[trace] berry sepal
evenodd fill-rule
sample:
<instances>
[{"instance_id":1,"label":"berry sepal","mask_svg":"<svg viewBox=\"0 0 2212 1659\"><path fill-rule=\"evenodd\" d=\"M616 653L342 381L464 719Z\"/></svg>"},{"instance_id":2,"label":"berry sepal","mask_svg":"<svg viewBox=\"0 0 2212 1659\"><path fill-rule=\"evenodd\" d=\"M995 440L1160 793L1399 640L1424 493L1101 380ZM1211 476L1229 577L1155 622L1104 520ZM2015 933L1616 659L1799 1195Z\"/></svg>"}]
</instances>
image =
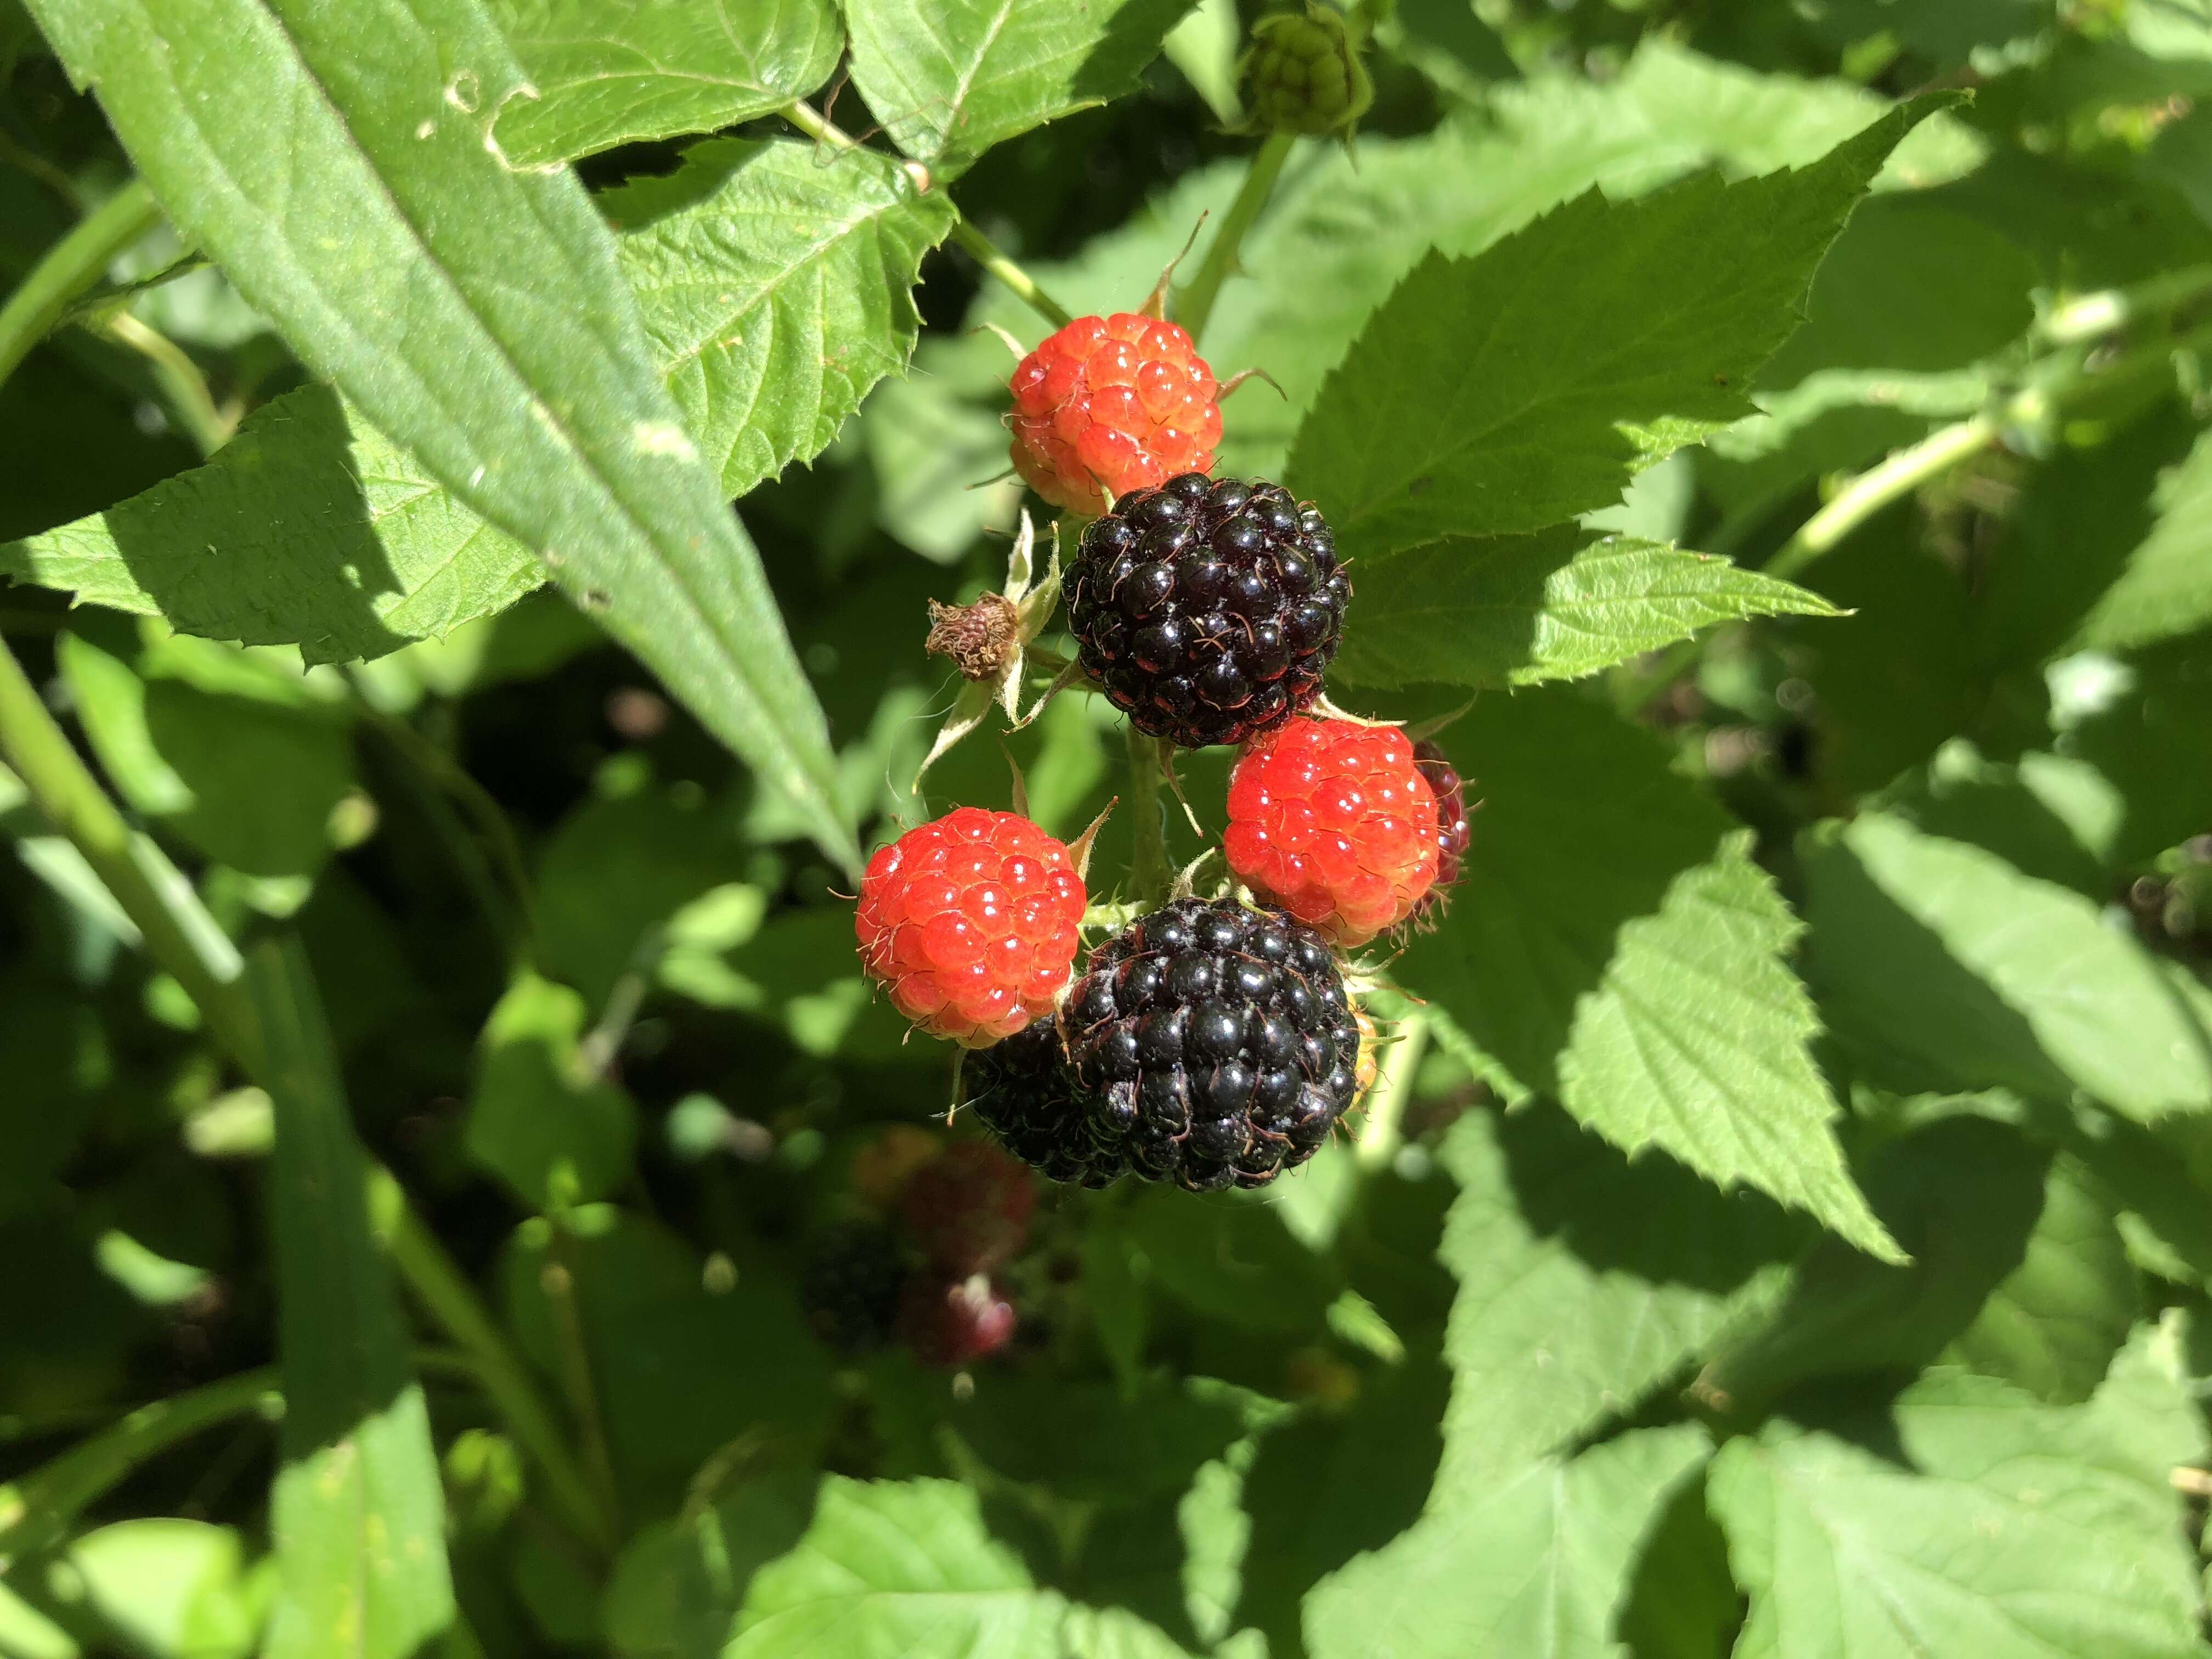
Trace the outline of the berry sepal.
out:
<instances>
[{"instance_id":1,"label":"berry sepal","mask_svg":"<svg viewBox=\"0 0 2212 1659\"><path fill-rule=\"evenodd\" d=\"M1012 551L1005 587L963 607L930 602L931 629L926 648L953 661L966 682L916 774L913 785L917 792L931 765L985 721L995 703L1012 726L1027 724L1019 705L1028 652L1058 610L1061 583L1055 527L1054 544L1042 577L1035 575L1035 526L1024 510Z\"/></svg>"}]
</instances>

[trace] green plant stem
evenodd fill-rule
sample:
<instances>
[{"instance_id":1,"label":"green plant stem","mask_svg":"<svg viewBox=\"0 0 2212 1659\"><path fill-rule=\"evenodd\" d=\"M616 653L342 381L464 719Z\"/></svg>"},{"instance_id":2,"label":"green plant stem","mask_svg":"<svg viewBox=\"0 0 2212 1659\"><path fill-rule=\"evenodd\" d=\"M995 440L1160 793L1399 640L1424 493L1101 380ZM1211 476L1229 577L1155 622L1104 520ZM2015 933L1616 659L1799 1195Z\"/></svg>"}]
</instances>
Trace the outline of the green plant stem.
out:
<instances>
[{"instance_id":1,"label":"green plant stem","mask_svg":"<svg viewBox=\"0 0 2212 1659\"><path fill-rule=\"evenodd\" d=\"M1029 274L963 216L956 219L951 238L977 261L980 265L1057 328L1073 321L1073 314L1049 296ZM857 148L856 141L804 100L795 100L780 112L785 119L811 139L842 149ZM921 190L933 188L927 169L910 161L906 168Z\"/></svg>"},{"instance_id":2,"label":"green plant stem","mask_svg":"<svg viewBox=\"0 0 2212 1659\"><path fill-rule=\"evenodd\" d=\"M1393 1039L1377 1055L1377 1074L1356 1147L1356 1159L1362 1170L1371 1172L1388 1166L1403 1143L1403 1121L1428 1037L1427 1017L1419 1007L1412 1006L1401 1017Z\"/></svg>"},{"instance_id":3,"label":"green plant stem","mask_svg":"<svg viewBox=\"0 0 2212 1659\"><path fill-rule=\"evenodd\" d=\"M619 1540L611 1516L603 1510L569 1449L565 1431L550 1410L520 1358L494 1322L465 1276L409 1204L395 1177L379 1165L369 1175L371 1213L396 1267L421 1305L458 1345L520 1446L534 1459L545 1480L547 1492L567 1526L601 1551L611 1552Z\"/></svg>"},{"instance_id":4,"label":"green plant stem","mask_svg":"<svg viewBox=\"0 0 2212 1659\"><path fill-rule=\"evenodd\" d=\"M574 1241L563 1214L550 1216L551 1257L541 1272L541 1284L550 1308L573 1417L583 1426L586 1461L604 1512L614 1518L614 1532L620 1536L620 1490L607 1437L580 1307Z\"/></svg>"},{"instance_id":5,"label":"green plant stem","mask_svg":"<svg viewBox=\"0 0 2212 1659\"><path fill-rule=\"evenodd\" d=\"M2041 320L2035 331L2040 338L2054 343L2071 343L2111 333L2148 317L2167 317L2212 295L2212 264L2164 273L2132 287L2094 292L2065 303Z\"/></svg>"},{"instance_id":6,"label":"green plant stem","mask_svg":"<svg viewBox=\"0 0 2212 1659\"><path fill-rule=\"evenodd\" d=\"M135 1409L96 1435L69 1449L21 1479L0 1488L0 1574L15 1559L35 1553L58 1541L83 1510L153 1458L202 1431L250 1412L281 1411L278 1371L271 1366L246 1372Z\"/></svg>"},{"instance_id":7,"label":"green plant stem","mask_svg":"<svg viewBox=\"0 0 2212 1659\"><path fill-rule=\"evenodd\" d=\"M1028 273L963 216L955 222L951 238L977 261L978 264L1056 327L1063 326L1073 319L1071 313L1044 291Z\"/></svg>"},{"instance_id":8,"label":"green plant stem","mask_svg":"<svg viewBox=\"0 0 2212 1659\"><path fill-rule=\"evenodd\" d=\"M1791 579L1887 506L1960 463L1997 446L2008 429L2048 426L2061 416L2069 404L2169 368L2178 356L2212 350L2212 324L2174 338L2148 343L2100 365L2076 348L2029 371L2029 385L1991 410L1945 427L1855 477L1800 527L1762 568L1765 574Z\"/></svg>"},{"instance_id":9,"label":"green plant stem","mask_svg":"<svg viewBox=\"0 0 2212 1659\"><path fill-rule=\"evenodd\" d=\"M160 211L143 181L132 179L49 250L0 309L0 383L3 383L31 350L54 326L71 301L100 279L110 261L160 222Z\"/></svg>"},{"instance_id":10,"label":"green plant stem","mask_svg":"<svg viewBox=\"0 0 2212 1659\"><path fill-rule=\"evenodd\" d=\"M1242 242L1271 198L1294 143L1294 135L1279 132L1271 134L1251 157L1244 180L1191 283L1179 295L1176 307L1176 319L1196 342L1200 340L1224 283L1235 266Z\"/></svg>"},{"instance_id":11,"label":"green plant stem","mask_svg":"<svg viewBox=\"0 0 2212 1659\"><path fill-rule=\"evenodd\" d=\"M1137 898L1149 908L1166 900L1174 872L1165 848L1164 811L1161 799L1162 767L1158 742L1131 725L1127 727L1133 844L1131 879Z\"/></svg>"},{"instance_id":12,"label":"green plant stem","mask_svg":"<svg viewBox=\"0 0 2212 1659\"><path fill-rule=\"evenodd\" d=\"M212 455L231 437L234 423L216 406L204 374L188 354L169 338L129 312L119 308L99 325L99 331L147 358L173 418L204 458Z\"/></svg>"}]
</instances>

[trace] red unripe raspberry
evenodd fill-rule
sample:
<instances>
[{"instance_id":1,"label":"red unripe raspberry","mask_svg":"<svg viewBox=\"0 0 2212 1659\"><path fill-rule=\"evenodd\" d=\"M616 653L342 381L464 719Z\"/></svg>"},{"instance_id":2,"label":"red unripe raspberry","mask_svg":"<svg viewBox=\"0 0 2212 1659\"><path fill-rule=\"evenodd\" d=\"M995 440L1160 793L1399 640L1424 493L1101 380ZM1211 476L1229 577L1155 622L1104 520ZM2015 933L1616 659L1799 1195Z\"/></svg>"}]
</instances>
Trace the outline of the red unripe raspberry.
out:
<instances>
[{"instance_id":1,"label":"red unripe raspberry","mask_svg":"<svg viewBox=\"0 0 2212 1659\"><path fill-rule=\"evenodd\" d=\"M1444 907L1449 890L1457 883L1472 837L1472 826L1463 781L1441 747L1431 739L1414 745L1415 763L1434 793L1438 805L1439 854L1437 874L1431 890L1418 905L1413 920L1421 927L1433 927L1435 915Z\"/></svg>"},{"instance_id":2,"label":"red unripe raspberry","mask_svg":"<svg viewBox=\"0 0 2212 1659\"><path fill-rule=\"evenodd\" d=\"M1021 477L1042 498L1057 506L1096 515L1105 511L1108 498L1159 484L1176 473L1210 471L1222 431L1216 380L1186 331L1173 323L1122 313L1076 319L1048 337L1020 362L1012 378L1012 459Z\"/></svg>"},{"instance_id":3,"label":"red unripe raspberry","mask_svg":"<svg viewBox=\"0 0 2212 1659\"><path fill-rule=\"evenodd\" d=\"M855 926L860 952L866 973L886 987L894 1006L923 1030L973 1048L987 1047L1050 1012L1070 976L1086 890L1065 845L1018 814L965 807L910 831L875 854L862 878Z\"/></svg>"},{"instance_id":4,"label":"red unripe raspberry","mask_svg":"<svg viewBox=\"0 0 2212 1659\"><path fill-rule=\"evenodd\" d=\"M1400 730L1342 720L1298 718L1247 745L1231 774L1224 848L1230 866L1247 885L1347 949L1363 945L1411 915L1436 879L1439 857L1437 805L1432 789L1416 767L1412 744Z\"/></svg>"},{"instance_id":5,"label":"red unripe raspberry","mask_svg":"<svg viewBox=\"0 0 2212 1659\"><path fill-rule=\"evenodd\" d=\"M1012 1337L1018 1321L1013 1307L986 1274L957 1279L927 1271L910 1275L902 1291L895 1328L896 1335L923 1365L942 1370L953 1369L994 1352Z\"/></svg>"},{"instance_id":6,"label":"red unripe raspberry","mask_svg":"<svg viewBox=\"0 0 2212 1659\"><path fill-rule=\"evenodd\" d=\"M956 1144L908 1179L900 1211L910 1235L936 1268L957 1276L988 1273L1012 1259L1024 1244L1036 1197L1028 1170L1012 1158L988 1144L980 1141Z\"/></svg>"}]
</instances>

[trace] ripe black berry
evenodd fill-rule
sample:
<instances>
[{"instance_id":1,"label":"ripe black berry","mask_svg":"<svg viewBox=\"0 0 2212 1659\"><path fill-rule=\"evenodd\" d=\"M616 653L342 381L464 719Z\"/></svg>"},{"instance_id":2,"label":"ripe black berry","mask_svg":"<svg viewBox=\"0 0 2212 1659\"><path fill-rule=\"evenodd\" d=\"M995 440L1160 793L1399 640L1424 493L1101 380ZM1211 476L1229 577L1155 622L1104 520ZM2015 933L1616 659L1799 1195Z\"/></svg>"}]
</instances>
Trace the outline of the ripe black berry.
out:
<instances>
[{"instance_id":1,"label":"ripe black berry","mask_svg":"<svg viewBox=\"0 0 2212 1659\"><path fill-rule=\"evenodd\" d=\"M1437 803L1439 859L1435 880L1409 918L1416 926L1431 926L1448 901L1449 889L1457 882L1464 858L1471 842L1472 830L1463 781L1440 746L1431 740L1424 740L1414 745L1414 763L1430 786Z\"/></svg>"},{"instance_id":2,"label":"ripe black berry","mask_svg":"<svg viewBox=\"0 0 2212 1659\"><path fill-rule=\"evenodd\" d=\"M886 1230L864 1224L835 1227L819 1237L809 1252L800 1274L800 1302L811 1326L822 1340L842 1353L855 1354L879 1347L890 1337L908 1271L896 1242Z\"/></svg>"},{"instance_id":3,"label":"ripe black berry","mask_svg":"<svg viewBox=\"0 0 2212 1659\"><path fill-rule=\"evenodd\" d=\"M1054 1182L1103 1188L1130 1170L1125 1153L1097 1146L1090 1131L1090 1115L1077 1097L1077 1082L1062 1053L1058 1029L1049 1022L1032 1026L967 1058L964 1074L969 1105L1012 1154Z\"/></svg>"},{"instance_id":4,"label":"ripe black berry","mask_svg":"<svg viewBox=\"0 0 2212 1659\"><path fill-rule=\"evenodd\" d=\"M1237 743L1274 727L1311 703L1337 647L1351 588L1322 515L1273 483L1186 473L1121 498L1109 514L1087 526L1068 574L1069 615L1083 666L1139 729L1188 748Z\"/></svg>"},{"instance_id":5,"label":"ripe black berry","mask_svg":"<svg viewBox=\"0 0 2212 1659\"><path fill-rule=\"evenodd\" d=\"M1360 1031L1334 958L1318 933L1282 913L1250 910L1235 902L1184 899L1144 916L1094 951L1061 1016L1093 1146L1121 1152L1139 1176L1196 1191L1262 1185L1313 1155L1354 1099Z\"/></svg>"}]
</instances>

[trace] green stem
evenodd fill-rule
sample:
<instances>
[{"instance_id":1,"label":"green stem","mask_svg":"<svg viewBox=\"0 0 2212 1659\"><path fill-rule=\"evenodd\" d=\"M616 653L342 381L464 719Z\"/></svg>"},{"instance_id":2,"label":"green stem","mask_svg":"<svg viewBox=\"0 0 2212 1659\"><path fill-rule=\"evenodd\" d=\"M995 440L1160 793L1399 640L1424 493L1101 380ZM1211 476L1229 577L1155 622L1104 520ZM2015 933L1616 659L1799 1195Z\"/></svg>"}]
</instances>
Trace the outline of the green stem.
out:
<instances>
[{"instance_id":1,"label":"green stem","mask_svg":"<svg viewBox=\"0 0 2212 1659\"><path fill-rule=\"evenodd\" d=\"M1158 741L1130 725L1127 727L1133 845L1131 879L1137 898L1149 908L1166 900L1174 872L1165 847L1164 808L1161 798L1162 765Z\"/></svg>"},{"instance_id":2,"label":"green stem","mask_svg":"<svg viewBox=\"0 0 2212 1659\"><path fill-rule=\"evenodd\" d=\"M71 301L100 278L110 261L160 222L160 212L145 183L135 178L72 229L43 257L0 310L0 382L4 382L33 347L51 331Z\"/></svg>"},{"instance_id":3,"label":"green stem","mask_svg":"<svg viewBox=\"0 0 2212 1659\"><path fill-rule=\"evenodd\" d=\"M378 1166L369 1175L371 1212L391 1257L417 1301L465 1353L477 1376L518 1443L538 1462L550 1496L567 1526L602 1550L611 1551L618 1540L611 1518L602 1508L568 1447L568 1433L548 1407L520 1359L483 1306L472 1286L413 1209L391 1172Z\"/></svg>"},{"instance_id":4,"label":"green stem","mask_svg":"<svg viewBox=\"0 0 2212 1659\"><path fill-rule=\"evenodd\" d=\"M1269 201L1295 141L1293 135L1278 132L1271 134L1253 155L1243 184L1190 284L1182 291L1176 307L1176 319L1196 342L1201 339L1223 283L1235 265L1242 241Z\"/></svg>"},{"instance_id":5,"label":"green stem","mask_svg":"<svg viewBox=\"0 0 2212 1659\"><path fill-rule=\"evenodd\" d=\"M951 238L977 261L978 264L1056 327L1064 326L1073 319L1071 313L1050 296L1021 267L963 216L955 222Z\"/></svg>"},{"instance_id":6,"label":"green stem","mask_svg":"<svg viewBox=\"0 0 2212 1659\"><path fill-rule=\"evenodd\" d=\"M2030 368L2029 385L1992 410L1942 428L1856 477L1810 518L1762 567L1765 574L1793 578L1884 507L1967 459L1996 447L2009 428L2051 426L2069 404L2152 374L2168 371L2177 356L2212 350L2212 324L2177 337L2148 343L2100 366L2076 349Z\"/></svg>"},{"instance_id":7,"label":"green stem","mask_svg":"<svg viewBox=\"0 0 2212 1659\"><path fill-rule=\"evenodd\" d=\"M268 1415L281 1409L278 1372L270 1367L243 1373L135 1409L101 1432L62 1453L20 1480L0 1487L0 1574L13 1560L36 1553L58 1540L82 1510L160 1454L208 1428L255 1410Z\"/></svg>"},{"instance_id":8,"label":"green stem","mask_svg":"<svg viewBox=\"0 0 2212 1659\"><path fill-rule=\"evenodd\" d=\"M576 1252L566 1217L557 1213L550 1217L551 1257L541 1272L542 1286L550 1307L573 1416L583 1426L586 1460L603 1511L613 1518L616 1535L620 1536L620 1490L607 1437L579 1298Z\"/></svg>"},{"instance_id":9,"label":"green stem","mask_svg":"<svg viewBox=\"0 0 2212 1659\"><path fill-rule=\"evenodd\" d=\"M951 237L986 270L1057 328L1073 321L1073 314L1051 298L1023 268L963 216L955 221ZM811 138L842 149L857 148L857 142L803 100L785 106L780 112L785 119ZM920 189L926 191L933 186L927 168L910 161L906 168Z\"/></svg>"},{"instance_id":10,"label":"green stem","mask_svg":"<svg viewBox=\"0 0 2212 1659\"><path fill-rule=\"evenodd\" d=\"M2094 338L2121 329L2146 317L2166 317L2212 294L2212 264L2162 274L2134 286L2085 295L2056 309L2039 324L2036 333L2045 341L2063 344Z\"/></svg>"},{"instance_id":11,"label":"green stem","mask_svg":"<svg viewBox=\"0 0 2212 1659\"><path fill-rule=\"evenodd\" d=\"M1356 1160L1362 1170L1370 1172L1388 1166L1403 1142L1403 1121L1428 1037L1427 1016L1418 1007L1409 1007L1399 1022L1394 1041L1377 1055L1377 1078L1371 1092L1356 1149Z\"/></svg>"},{"instance_id":12,"label":"green stem","mask_svg":"<svg viewBox=\"0 0 2212 1659\"><path fill-rule=\"evenodd\" d=\"M147 359L173 416L204 458L214 454L232 435L233 423L216 406L204 374L190 356L170 339L126 310L118 310L98 326L100 331Z\"/></svg>"}]
</instances>

